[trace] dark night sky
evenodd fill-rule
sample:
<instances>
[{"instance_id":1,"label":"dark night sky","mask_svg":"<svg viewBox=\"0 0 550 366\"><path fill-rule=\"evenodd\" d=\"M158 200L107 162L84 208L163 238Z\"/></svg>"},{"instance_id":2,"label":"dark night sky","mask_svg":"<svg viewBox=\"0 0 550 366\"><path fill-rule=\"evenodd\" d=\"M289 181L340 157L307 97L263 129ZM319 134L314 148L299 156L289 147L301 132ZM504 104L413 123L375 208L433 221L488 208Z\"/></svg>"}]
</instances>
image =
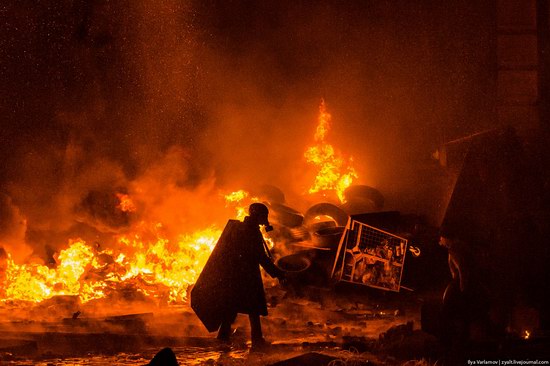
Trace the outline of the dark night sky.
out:
<instances>
[{"instance_id":1,"label":"dark night sky","mask_svg":"<svg viewBox=\"0 0 550 366\"><path fill-rule=\"evenodd\" d=\"M0 134L0 189L8 206L17 208L33 228L51 228L53 217L72 212L89 190L116 186L125 187L174 150L185 171L176 179L179 186L194 187L205 177L215 175L219 184L244 183L253 180L272 182L288 190L299 190L295 183L297 163L314 132L318 102L323 96L333 117L332 142L342 150L354 156L363 182L380 188L386 194L418 197L405 203L406 208L419 211L430 209L420 203L437 182L430 182L425 172L432 167L428 157L440 143L490 127L494 122L495 86L494 3L471 0L398 2L386 0L356 1L268 1L234 0L188 1L165 0L115 1L7 1L0 5L0 112L2 127Z\"/></svg>"}]
</instances>

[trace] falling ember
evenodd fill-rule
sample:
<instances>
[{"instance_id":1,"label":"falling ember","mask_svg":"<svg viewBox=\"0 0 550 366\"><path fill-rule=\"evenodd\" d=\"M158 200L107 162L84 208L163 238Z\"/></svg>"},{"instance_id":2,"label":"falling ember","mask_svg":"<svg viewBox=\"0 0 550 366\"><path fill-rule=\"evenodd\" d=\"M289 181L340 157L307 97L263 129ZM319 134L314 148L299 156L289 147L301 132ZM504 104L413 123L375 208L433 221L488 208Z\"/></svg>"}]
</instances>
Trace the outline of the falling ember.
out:
<instances>
[{"instance_id":1,"label":"falling ember","mask_svg":"<svg viewBox=\"0 0 550 366\"><path fill-rule=\"evenodd\" d=\"M352 183L354 179L358 177L356 172L352 165L353 160L351 157L347 160L329 144L325 140L330 128L331 115L327 112L324 100L320 101L318 123L314 137L315 145L308 148L304 154L307 162L313 164L319 169L313 185L308 192L313 193L327 191L335 191L341 202L344 202L344 192Z\"/></svg>"},{"instance_id":2,"label":"falling ember","mask_svg":"<svg viewBox=\"0 0 550 366\"><path fill-rule=\"evenodd\" d=\"M129 195L121 193L116 193L117 198L119 199L119 203L117 206L121 211L126 212L134 212L136 211L136 207L135 205L129 196Z\"/></svg>"},{"instance_id":3,"label":"falling ember","mask_svg":"<svg viewBox=\"0 0 550 366\"><path fill-rule=\"evenodd\" d=\"M523 339L527 340L529 339L531 335L530 331L526 330L524 330L522 336Z\"/></svg>"}]
</instances>

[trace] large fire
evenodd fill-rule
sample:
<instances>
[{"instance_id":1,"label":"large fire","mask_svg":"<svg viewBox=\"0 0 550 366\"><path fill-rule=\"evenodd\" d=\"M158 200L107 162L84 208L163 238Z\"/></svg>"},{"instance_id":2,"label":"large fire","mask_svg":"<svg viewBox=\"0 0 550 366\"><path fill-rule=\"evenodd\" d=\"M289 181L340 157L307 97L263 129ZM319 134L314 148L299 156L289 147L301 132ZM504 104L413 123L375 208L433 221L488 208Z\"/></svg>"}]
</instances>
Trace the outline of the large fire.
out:
<instances>
[{"instance_id":1,"label":"large fire","mask_svg":"<svg viewBox=\"0 0 550 366\"><path fill-rule=\"evenodd\" d=\"M82 303L110 296L120 291L134 291L143 295L150 299L156 299L165 303L178 303L186 300L188 287L196 281L221 233L221 229L215 226L179 236L177 240L170 240L163 233L163 225L159 223L150 224L142 222L135 226L132 235L121 235L116 238L115 249L101 249L96 245L91 245L80 239L70 239L68 248L61 250L57 256L55 269L37 263L17 264L8 252L0 262L0 298L4 301L19 301L38 302L60 295L78 296ZM259 201L254 197L249 198L248 192L241 190L225 195L219 195L226 201L226 206L236 210L235 218L242 220L246 214L246 207L250 202ZM135 212L135 205L128 194L116 193L119 202L118 209L125 212Z\"/></svg>"},{"instance_id":2,"label":"large fire","mask_svg":"<svg viewBox=\"0 0 550 366\"><path fill-rule=\"evenodd\" d=\"M346 159L330 144L325 141L326 137L330 129L331 115L327 112L325 101L321 100L319 110L318 123L314 137L315 145L307 149L304 155L307 162L316 166L318 170L314 183L309 190L309 193L335 191L341 202L344 203L344 192L358 176L352 165L353 158Z\"/></svg>"},{"instance_id":3,"label":"large fire","mask_svg":"<svg viewBox=\"0 0 550 366\"><path fill-rule=\"evenodd\" d=\"M166 234L161 222L140 222L133 225L130 233L116 235L110 248L103 248L97 243L91 243L79 238L69 240L67 248L58 252L54 257L56 264L50 265L35 263L17 264L11 255L0 248L0 301L37 303L47 299L62 295L78 297L80 302L85 303L95 299L108 298L124 291L142 295L149 299L156 299L161 303L180 303L186 301L189 286L195 283L211 252L222 230L214 225L174 237ZM320 106L319 120L315 136L315 146L309 148L305 154L306 160L318 167L319 171L309 192L335 191L339 198L343 201L343 192L357 176L350 159L346 160L324 141L330 127L330 117L323 100ZM261 201L242 189L228 194L220 193L220 205L235 211L235 218L242 220L246 215L246 209L249 203ZM139 208L128 193L115 193L119 202L116 208L125 214L134 214ZM264 237L271 248L275 244L264 232Z\"/></svg>"},{"instance_id":4,"label":"large fire","mask_svg":"<svg viewBox=\"0 0 550 366\"><path fill-rule=\"evenodd\" d=\"M119 290L132 289L149 297L170 302L177 302L185 300L188 286L194 283L221 233L219 229L213 227L198 231L190 235L183 235L176 241L171 241L165 238L159 233L151 240L140 234L117 237L118 246L116 251L110 249L100 250L79 239L69 241L69 247L61 251L57 257L57 266L53 268L38 264L16 264L8 253L5 267L2 296L4 300L37 302L60 295L76 295L83 302L105 297ZM153 227L158 229L162 226L158 224Z\"/></svg>"}]
</instances>

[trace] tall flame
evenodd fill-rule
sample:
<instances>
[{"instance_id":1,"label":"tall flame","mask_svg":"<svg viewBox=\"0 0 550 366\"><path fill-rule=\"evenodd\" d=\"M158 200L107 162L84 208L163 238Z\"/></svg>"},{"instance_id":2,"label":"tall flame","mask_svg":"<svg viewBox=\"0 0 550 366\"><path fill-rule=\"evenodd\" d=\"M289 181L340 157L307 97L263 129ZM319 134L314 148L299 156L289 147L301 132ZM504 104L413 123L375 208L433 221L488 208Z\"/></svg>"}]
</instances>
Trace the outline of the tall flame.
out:
<instances>
[{"instance_id":1,"label":"tall flame","mask_svg":"<svg viewBox=\"0 0 550 366\"><path fill-rule=\"evenodd\" d=\"M327 111L324 99L322 99L319 108L319 114L317 127L314 137L315 145L308 148L304 154L307 162L314 165L318 168L318 172L315 178L314 183L309 189L309 193L329 191L335 191L341 202L345 202L344 192L358 176L352 165L353 158L346 159L330 144L325 141L327 135L330 129L331 115Z\"/></svg>"}]
</instances>

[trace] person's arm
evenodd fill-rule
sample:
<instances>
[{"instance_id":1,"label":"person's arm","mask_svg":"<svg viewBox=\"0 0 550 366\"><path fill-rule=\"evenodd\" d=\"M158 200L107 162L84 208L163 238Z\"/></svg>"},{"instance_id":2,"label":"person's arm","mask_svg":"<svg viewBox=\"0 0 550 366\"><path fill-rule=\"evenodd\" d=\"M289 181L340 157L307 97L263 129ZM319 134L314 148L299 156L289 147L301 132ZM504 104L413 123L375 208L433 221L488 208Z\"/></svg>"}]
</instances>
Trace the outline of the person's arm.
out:
<instances>
[{"instance_id":1,"label":"person's arm","mask_svg":"<svg viewBox=\"0 0 550 366\"><path fill-rule=\"evenodd\" d=\"M261 237L261 241L258 246L258 257L259 263L270 276L274 278L284 278L284 272L273 263L272 259L268 256L265 248L264 247L265 243Z\"/></svg>"},{"instance_id":2,"label":"person's arm","mask_svg":"<svg viewBox=\"0 0 550 366\"><path fill-rule=\"evenodd\" d=\"M469 278L469 274L468 267L466 264L466 256L464 252L464 244L461 242L455 241L453 245L449 249L449 262L451 270L452 277L459 280L460 290L463 291L468 287Z\"/></svg>"},{"instance_id":3,"label":"person's arm","mask_svg":"<svg viewBox=\"0 0 550 366\"><path fill-rule=\"evenodd\" d=\"M452 254L448 254L448 265L449 269L452 279L454 279L458 278L459 275L458 270L456 263L451 255Z\"/></svg>"}]
</instances>

